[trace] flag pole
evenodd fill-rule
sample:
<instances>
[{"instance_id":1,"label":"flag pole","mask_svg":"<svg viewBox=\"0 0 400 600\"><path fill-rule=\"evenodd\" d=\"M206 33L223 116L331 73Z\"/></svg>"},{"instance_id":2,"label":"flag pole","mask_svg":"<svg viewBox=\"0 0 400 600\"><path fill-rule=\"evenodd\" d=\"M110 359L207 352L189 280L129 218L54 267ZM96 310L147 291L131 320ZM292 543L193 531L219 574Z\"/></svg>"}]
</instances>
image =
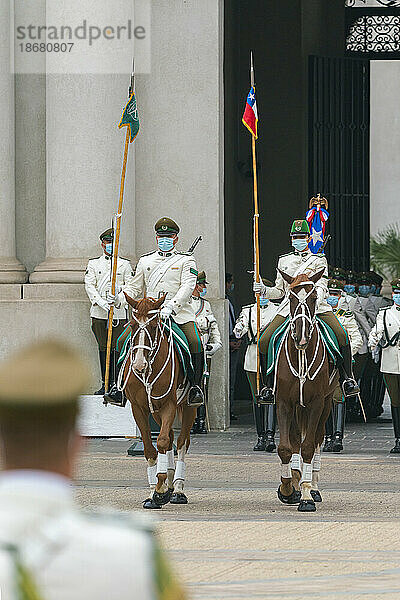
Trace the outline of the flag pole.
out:
<instances>
[{"instance_id":1,"label":"flag pole","mask_svg":"<svg viewBox=\"0 0 400 600\"><path fill-rule=\"evenodd\" d=\"M113 263L111 285L111 294L115 296L116 288L117 265L119 248L120 233L124 194L125 180L130 137L130 130L127 126L121 176L118 209L115 226L113 250ZM110 365L114 308L112 304L109 309L107 340L105 379L105 394L107 394L109 385ZM129 99L134 91L134 60L133 62L129 92ZM106 398L103 403L107 404Z\"/></svg>"},{"instance_id":2,"label":"flag pole","mask_svg":"<svg viewBox=\"0 0 400 600\"><path fill-rule=\"evenodd\" d=\"M257 174L256 151L256 137L252 132L252 151L253 173L253 185L254 207L254 254L255 276L255 281L260 282L260 270L259 247L259 216L258 195ZM257 369L256 373L257 389L257 396L259 395L260 389L260 355L258 343L260 336L260 293L256 294L257 312ZM253 54L251 50L251 66L250 70L251 86L255 89L255 80L254 71Z\"/></svg>"}]
</instances>

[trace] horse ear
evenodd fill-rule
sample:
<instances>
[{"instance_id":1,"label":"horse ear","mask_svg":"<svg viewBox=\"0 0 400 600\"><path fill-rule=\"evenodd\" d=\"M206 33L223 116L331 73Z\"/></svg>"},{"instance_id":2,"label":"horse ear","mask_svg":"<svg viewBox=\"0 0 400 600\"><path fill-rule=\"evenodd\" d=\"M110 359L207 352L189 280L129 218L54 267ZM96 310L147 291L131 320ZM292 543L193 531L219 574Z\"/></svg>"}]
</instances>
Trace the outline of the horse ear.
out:
<instances>
[{"instance_id":1,"label":"horse ear","mask_svg":"<svg viewBox=\"0 0 400 600\"><path fill-rule=\"evenodd\" d=\"M322 269L313 275L308 278L314 283L314 284L318 282L321 278L323 275L325 271L325 268Z\"/></svg>"},{"instance_id":2,"label":"horse ear","mask_svg":"<svg viewBox=\"0 0 400 600\"><path fill-rule=\"evenodd\" d=\"M167 294L165 294L165 295L159 298L154 304L153 309L157 310L161 307L165 300L167 296Z\"/></svg>"},{"instance_id":3,"label":"horse ear","mask_svg":"<svg viewBox=\"0 0 400 600\"><path fill-rule=\"evenodd\" d=\"M282 276L285 281L290 285L293 283L294 279L294 277L292 277L278 268L279 269L277 269Z\"/></svg>"},{"instance_id":4,"label":"horse ear","mask_svg":"<svg viewBox=\"0 0 400 600\"><path fill-rule=\"evenodd\" d=\"M137 307L138 301L137 301L133 299L124 292L125 297L129 305L134 309L138 308Z\"/></svg>"}]
</instances>

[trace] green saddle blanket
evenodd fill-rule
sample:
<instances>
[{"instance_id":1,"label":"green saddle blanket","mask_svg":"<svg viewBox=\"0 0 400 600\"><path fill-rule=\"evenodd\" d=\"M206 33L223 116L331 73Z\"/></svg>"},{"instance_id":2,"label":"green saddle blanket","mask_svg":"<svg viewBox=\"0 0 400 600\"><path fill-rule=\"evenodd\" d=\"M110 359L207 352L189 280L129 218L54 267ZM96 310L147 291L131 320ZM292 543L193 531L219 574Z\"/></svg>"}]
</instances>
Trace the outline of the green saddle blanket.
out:
<instances>
[{"instance_id":1,"label":"green saddle blanket","mask_svg":"<svg viewBox=\"0 0 400 600\"><path fill-rule=\"evenodd\" d=\"M278 327L271 337L268 348L267 359L267 374L273 373L279 352L286 336L289 335L288 329L290 321L290 317L287 317L283 323ZM316 320L321 334L322 340L326 347L327 351L335 365L340 358L342 357L336 337L331 327L316 315Z\"/></svg>"},{"instance_id":2,"label":"green saddle blanket","mask_svg":"<svg viewBox=\"0 0 400 600\"><path fill-rule=\"evenodd\" d=\"M182 369L183 369L185 377L192 381L194 380L194 371L188 341L185 335L178 325L173 321L171 321L172 334L175 348ZM118 339L116 343L116 349L119 355L118 360L118 365L122 364L125 359L130 347L131 333L130 331L121 346L120 341L125 332L125 330ZM169 325L166 322L164 325L167 335L169 335L170 329Z\"/></svg>"}]
</instances>

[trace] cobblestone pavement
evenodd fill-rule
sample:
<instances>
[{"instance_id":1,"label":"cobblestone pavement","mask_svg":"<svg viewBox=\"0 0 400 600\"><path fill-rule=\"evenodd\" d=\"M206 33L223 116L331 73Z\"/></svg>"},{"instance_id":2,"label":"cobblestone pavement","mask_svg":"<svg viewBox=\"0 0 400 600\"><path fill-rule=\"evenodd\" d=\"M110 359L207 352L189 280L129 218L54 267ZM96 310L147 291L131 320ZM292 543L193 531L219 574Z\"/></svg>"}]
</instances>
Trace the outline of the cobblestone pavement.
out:
<instances>
[{"instance_id":1,"label":"cobblestone pavement","mask_svg":"<svg viewBox=\"0 0 400 600\"><path fill-rule=\"evenodd\" d=\"M324 454L321 476L321 488L324 500L313 514L299 514L295 508L281 505L276 496L279 474L278 455L252 452L255 435L249 425L238 425L229 431L194 437L187 461L187 492L190 504L184 506L168 505L153 514L159 522L160 534L176 569L187 586L189 599L307 599L400 599L400 526L399 522L400 456L388 455L393 442L392 423L382 418L378 424L348 424L344 451L341 455ZM127 457L126 452L131 440L90 440L82 460L77 480L77 499L85 506L108 504L127 510L137 510L147 496L145 463L142 457Z\"/></svg>"}]
</instances>

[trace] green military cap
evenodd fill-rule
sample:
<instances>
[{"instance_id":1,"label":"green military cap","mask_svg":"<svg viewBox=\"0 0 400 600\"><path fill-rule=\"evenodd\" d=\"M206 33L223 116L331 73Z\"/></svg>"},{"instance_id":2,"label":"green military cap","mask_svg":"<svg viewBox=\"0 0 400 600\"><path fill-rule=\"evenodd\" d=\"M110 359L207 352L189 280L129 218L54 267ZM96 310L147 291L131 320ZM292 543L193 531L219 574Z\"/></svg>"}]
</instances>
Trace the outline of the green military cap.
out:
<instances>
[{"instance_id":1,"label":"green military cap","mask_svg":"<svg viewBox=\"0 0 400 600\"><path fill-rule=\"evenodd\" d=\"M308 222L304 219L298 219L300 220L295 220L292 225L290 234L293 235L302 235L306 234L309 235L310 231Z\"/></svg>"},{"instance_id":2,"label":"green military cap","mask_svg":"<svg viewBox=\"0 0 400 600\"><path fill-rule=\"evenodd\" d=\"M400 278L394 278L396 279L392 280L391 285L393 292L398 293L400 293Z\"/></svg>"},{"instance_id":3,"label":"green military cap","mask_svg":"<svg viewBox=\"0 0 400 600\"><path fill-rule=\"evenodd\" d=\"M68 346L56 340L50 339L33 343L11 356L0 365L0 413L21 409L40 410L50 410L69 406L76 407L78 397L86 390L90 382L89 370L86 364L78 354Z\"/></svg>"},{"instance_id":4,"label":"green military cap","mask_svg":"<svg viewBox=\"0 0 400 600\"><path fill-rule=\"evenodd\" d=\"M202 271L198 273L197 279L197 283L202 284L208 284L208 282L206 280L206 275L205 271Z\"/></svg>"},{"instance_id":5,"label":"green military cap","mask_svg":"<svg viewBox=\"0 0 400 600\"><path fill-rule=\"evenodd\" d=\"M113 241L114 233L114 232L113 228L110 228L106 230L100 235L100 240L103 241Z\"/></svg>"},{"instance_id":6,"label":"green military cap","mask_svg":"<svg viewBox=\"0 0 400 600\"><path fill-rule=\"evenodd\" d=\"M361 272L356 275L356 281L358 284L365 285L369 285L371 282L369 275L369 273L365 272Z\"/></svg>"},{"instance_id":7,"label":"green military cap","mask_svg":"<svg viewBox=\"0 0 400 600\"><path fill-rule=\"evenodd\" d=\"M343 269L339 267L334 267L331 273L331 278L336 280L340 279L341 280L346 280L346 271Z\"/></svg>"},{"instance_id":8,"label":"green military cap","mask_svg":"<svg viewBox=\"0 0 400 600\"><path fill-rule=\"evenodd\" d=\"M179 226L171 218L167 217L163 217L157 221L155 225L155 230L158 235L165 235L178 234L180 230Z\"/></svg>"},{"instance_id":9,"label":"green military cap","mask_svg":"<svg viewBox=\"0 0 400 600\"><path fill-rule=\"evenodd\" d=\"M356 274L353 270L349 270L346 274L346 283L351 284L352 284L356 283L356 279L357 275Z\"/></svg>"},{"instance_id":10,"label":"green military cap","mask_svg":"<svg viewBox=\"0 0 400 600\"><path fill-rule=\"evenodd\" d=\"M333 278L328 281L328 290L334 292L341 292L344 288L344 284L340 280Z\"/></svg>"}]
</instances>

